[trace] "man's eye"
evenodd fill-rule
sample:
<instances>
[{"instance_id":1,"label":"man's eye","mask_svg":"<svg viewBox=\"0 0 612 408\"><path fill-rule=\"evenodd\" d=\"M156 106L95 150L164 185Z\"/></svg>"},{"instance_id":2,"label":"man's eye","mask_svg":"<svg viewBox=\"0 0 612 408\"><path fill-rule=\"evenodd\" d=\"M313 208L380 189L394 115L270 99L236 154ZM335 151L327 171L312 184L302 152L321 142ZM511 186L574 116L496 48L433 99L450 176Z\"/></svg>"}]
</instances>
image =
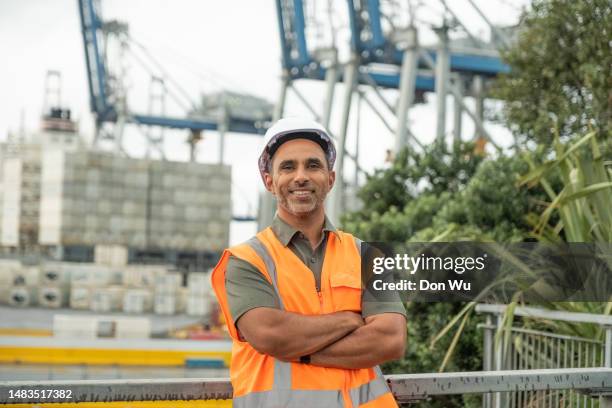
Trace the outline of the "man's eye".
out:
<instances>
[{"instance_id":1,"label":"man's eye","mask_svg":"<svg viewBox=\"0 0 612 408\"><path fill-rule=\"evenodd\" d=\"M289 164L284 164L286 165L282 165L281 168L282 169L286 170L291 169L292 169L293 166Z\"/></svg>"},{"instance_id":2,"label":"man's eye","mask_svg":"<svg viewBox=\"0 0 612 408\"><path fill-rule=\"evenodd\" d=\"M318 168L321 166L317 163L310 163L309 166L311 168Z\"/></svg>"}]
</instances>

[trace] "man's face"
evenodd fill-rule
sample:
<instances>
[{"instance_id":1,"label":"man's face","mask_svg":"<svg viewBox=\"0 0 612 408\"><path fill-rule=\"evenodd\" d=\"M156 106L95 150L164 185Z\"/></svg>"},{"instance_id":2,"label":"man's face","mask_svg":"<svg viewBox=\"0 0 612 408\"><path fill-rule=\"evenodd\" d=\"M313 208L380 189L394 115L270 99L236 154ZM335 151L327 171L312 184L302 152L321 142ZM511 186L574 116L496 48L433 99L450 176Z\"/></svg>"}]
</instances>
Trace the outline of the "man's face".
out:
<instances>
[{"instance_id":1,"label":"man's face","mask_svg":"<svg viewBox=\"0 0 612 408\"><path fill-rule=\"evenodd\" d=\"M335 172L328 169L327 163L324 152L320 145L308 139L295 139L283 143L274 154L271 167L273 171L264 174L266 188L276 196L280 207L286 211L296 216L305 216L321 208L327 194L333 186L335 178Z\"/></svg>"}]
</instances>

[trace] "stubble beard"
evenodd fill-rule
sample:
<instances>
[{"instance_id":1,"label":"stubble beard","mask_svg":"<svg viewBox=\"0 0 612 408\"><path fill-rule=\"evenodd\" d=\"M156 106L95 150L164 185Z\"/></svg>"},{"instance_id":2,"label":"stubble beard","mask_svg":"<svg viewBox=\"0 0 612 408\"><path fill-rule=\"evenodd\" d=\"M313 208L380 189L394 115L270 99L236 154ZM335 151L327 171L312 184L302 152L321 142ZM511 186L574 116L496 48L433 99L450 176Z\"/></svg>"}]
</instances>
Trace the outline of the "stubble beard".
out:
<instances>
[{"instance_id":1,"label":"stubble beard","mask_svg":"<svg viewBox=\"0 0 612 408\"><path fill-rule=\"evenodd\" d=\"M290 198L291 193L287 190L281 192L278 196L280 206L293 215L300 217L306 216L314 212L323 205L324 200L327 193L316 188L314 188L311 198L308 202L301 202Z\"/></svg>"}]
</instances>

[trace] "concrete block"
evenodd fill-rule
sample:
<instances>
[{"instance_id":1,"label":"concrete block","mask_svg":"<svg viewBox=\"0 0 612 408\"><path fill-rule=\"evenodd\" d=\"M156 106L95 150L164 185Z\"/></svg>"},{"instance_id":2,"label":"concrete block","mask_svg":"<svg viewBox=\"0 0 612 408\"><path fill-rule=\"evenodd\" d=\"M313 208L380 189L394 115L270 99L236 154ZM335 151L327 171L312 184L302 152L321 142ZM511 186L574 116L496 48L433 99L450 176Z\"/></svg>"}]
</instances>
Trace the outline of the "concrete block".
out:
<instances>
[{"instance_id":1,"label":"concrete block","mask_svg":"<svg viewBox=\"0 0 612 408\"><path fill-rule=\"evenodd\" d=\"M122 277L122 273L120 269L112 268L104 265L100 265L84 263L65 263L65 268L70 272L71 285L77 285L93 287L102 287L121 283Z\"/></svg>"},{"instance_id":2,"label":"concrete block","mask_svg":"<svg viewBox=\"0 0 612 408\"><path fill-rule=\"evenodd\" d=\"M167 267L163 265L128 265L124 270L123 283L126 287L133 288L153 288L158 277L165 275L167 272Z\"/></svg>"},{"instance_id":3,"label":"concrete block","mask_svg":"<svg viewBox=\"0 0 612 408\"><path fill-rule=\"evenodd\" d=\"M127 265L128 259L128 250L126 246L120 245L96 245L94 248L94 262L97 264L110 266L115 267L122 267Z\"/></svg>"},{"instance_id":4,"label":"concrete block","mask_svg":"<svg viewBox=\"0 0 612 408\"><path fill-rule=\"evenodd\" d=\"M163 275L157 276L155 280L155 286L154 286L156 294L175 294L182 285L182 274L178 272L173 272Z\"/></svg>"},{"instance_id":5,"label":"concrete block","mask_svg":"<svg viewBox=\"0 0 612 408\"><path fill-rule=\"evenodd\" d=\"M119 317L115 319L115 337L119 339L146 339L150 337L151 331L151 323L149 318L133 318Z\"/></svg>"},{"instance_id":6,"label":"concrete block","mask_svg":"<svg viewBox=\"0 0 612 408\"><path fill-rule=\"evenodd\" d=\"M54 337L71 339L78 338L84 340L93 339L97 338L98 330L98 319L90 316L77 316L56 314L53 318L53 331Z\"/></svg>"},{"instance_id":7,"label":"concrete block","mask_svg":"<svg viewBox=\"0 0 612 408\"><path fill-rule=\"evenodd\" d=\"M210 280L210 274L203 272L190 272L187 277L187 285L189 296L205 296L209 297L212 296L212 286Z\"/></svg>"},{"instance_id":8,"label":"concrete block","mask_svg":"<svg viewBox=\"0 0 612 408\"><path fill-rule=\"evenodd\" d=\"M94 312L113 312L122 310L122 305L125 289L124 287L114 286L116 287L96 288L92 290L90 308Z\"/></svg>"},{"instance_id":9,"label":"concrete block","mask_svg":"<svg viewBox=\"0 0 612 408\"><path fill-rule=\"evenodd\" d=\"M173 315L177 313L178 300L176 295L168 295L163 294L159 295L156 295L154 299L154 313L161 315Z\"/></svg>"},{"instance_id":10,"label":"concrete block","mask_svg":"<svg viewBox=\"0 0 612 408\"><path fill-rule=\"evenodd\" d=\"M124 294L123 303L123 311L126 313L133 313L138 314L147 313L151 311L153 306L153 294L150 290L146 289L127 289Z\"/></svg>"},{"instance_id":11,"label":"concrete block","mask_svg":"<svg viewBox=\"0 0 612 408\"><path fill-rule=\"evenodd\" d=\"M196 296L190 295L187 299L186 314L192 316L208 316L212 309L212 302L213 300L207 297Z\"/></svg>"},{"instance_id":12,"label":"concrete block","mask_svg":"<svg viewBox=\"0 0 612 408\"><path fill-rule=\"evenodd\" d=\"M74 309L83 310L89 310L90 308L92 292L92 288L88 286L80 285L72 285L70 289L69 298L69 302L70 308Z\"/></svg>"}]
</instances>

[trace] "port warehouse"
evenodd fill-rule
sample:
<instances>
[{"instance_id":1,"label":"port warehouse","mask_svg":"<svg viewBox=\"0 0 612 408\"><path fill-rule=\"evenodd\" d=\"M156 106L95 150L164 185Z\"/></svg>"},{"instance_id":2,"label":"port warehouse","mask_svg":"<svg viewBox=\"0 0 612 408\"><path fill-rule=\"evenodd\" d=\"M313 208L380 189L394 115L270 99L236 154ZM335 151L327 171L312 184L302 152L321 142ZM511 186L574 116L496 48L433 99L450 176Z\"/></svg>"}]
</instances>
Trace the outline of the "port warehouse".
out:
<instances>
[{"instance_id":1,"label":"port warehouse","mask_svg":"<svg viewBox=\"0 0 612 408\"><path fill-rule=\"evenodd\" d=\"M125 289L147 287L185 288L188 279L181 271L206 272L213 266L221 250L228 245L231 214L230 186L231 168L225 165L125 158L111 153L35 143L3 145L1 158L0 233L2 279L4 292L11 286L33 288L39 283L50 288L95 287L103 290L105 286L122 285ZM34 300L33 292L22 296ZM1 299L5 304L10 299L4 294Z\"/></svg>"},{"instance_id":2,"label":"port warehouse","mask_svg":"<svg viewBox=\"0 0 612 408\"><path fill-rule=\"evenodd\" d=\"M225 341L203 342L159 339L180 326L213 324L216 316L208 273L229 240L231 169L227 165L128 158L117 154L87 149L80 143L75 130L65 131L54 126L24 141L2 144L0 148L0 296L2 343L0 350L0 363L184 365L201 357L210 357L209 362L227 364L230 350Z\"/></svg>"}]
</instances>

